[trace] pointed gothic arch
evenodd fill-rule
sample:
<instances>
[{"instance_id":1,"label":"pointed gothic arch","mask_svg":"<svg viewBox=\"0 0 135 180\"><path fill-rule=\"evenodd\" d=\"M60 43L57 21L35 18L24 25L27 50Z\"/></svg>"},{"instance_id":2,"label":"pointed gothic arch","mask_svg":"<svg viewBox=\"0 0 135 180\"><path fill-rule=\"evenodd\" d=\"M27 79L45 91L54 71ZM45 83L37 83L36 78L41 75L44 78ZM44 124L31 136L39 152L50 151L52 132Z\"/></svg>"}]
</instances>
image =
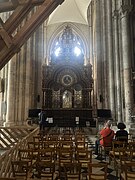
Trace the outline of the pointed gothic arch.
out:
<instances>
[{"instance_id":1,"label":"pointed gothic arch","mask_svg":"<svg viewBox=\"0 0 135 180\"><path fill-rule=\"evenodd\" d=\"M52 51L53 45L56 41L56 40L60 35L61 34L62 34L65 27L67 26L71 27L72 30L74 34L78 36L80 39L83 45L84 55L84 63L87 64L88 64L87 59L89 59L89 52L88 41L86 37L85 37L83 33L80 29L81 28L76 27L78 26L72 23L68 22L69 23L64 23L56 29L55 30L53 34L51 36L48 43L47 54L48 55L47 59L50 60L50 55Z\"/></svg>"}]
</instances>

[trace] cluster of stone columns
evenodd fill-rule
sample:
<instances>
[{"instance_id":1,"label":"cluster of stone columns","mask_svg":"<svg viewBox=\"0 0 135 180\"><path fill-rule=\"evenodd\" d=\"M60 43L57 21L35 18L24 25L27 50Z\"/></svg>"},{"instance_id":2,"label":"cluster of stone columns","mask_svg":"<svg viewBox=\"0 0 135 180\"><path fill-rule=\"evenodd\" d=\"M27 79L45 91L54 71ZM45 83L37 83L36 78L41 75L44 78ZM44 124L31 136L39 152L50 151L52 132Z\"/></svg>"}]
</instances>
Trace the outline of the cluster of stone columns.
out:
<instances>
[{"instance_id":1,"label":"cluster of stone columns","mask_svg":"<svg viewBox=\"0 0 135 180\"><path fill-rule=\"evenodd\" d=\"M44 58L44 45L43 47L44 39L44 23L22 47L21 49L9 62L1 71L1 76L4 80L4 92L2 92L0 98L0 102L4 102L5 102L5 113L1 112L1 120L2 124L0 125L8 126L25 125L27 124L28 112L30 108L40 108L42 103L42 100L37 100L38 95L42 95L42 66ZM0 103L1 105L1 110L4 104Z\"/></svg>"},{"instance_id":2,"label":"cluster of stone columns","mask_svg":"<svg viewBox=\"0 0 135 180\"><path fill-rule=\"evenodd\" d=\"M132 7L131 1L117 1L95 0L97 1L92 1L90 10L93 7L93 13L92 15L93 19L92 28L89 29L93 32L93 64L94 70L93 74L95 86L94 84L94 91L95 93L94 100L97 104L97 108L104 108L111 109L113 119L117 122L125 121L127 124L131 124L131 116L133 113L132 109L133 107L133 101L132 103L133 98L131 76L131 68L132 70L131 61L132 61L131 52L130 40L133 38L130 32L131 23L132 23L130 19L131 15ZM104 100L101 103L98 99L101 94Z\"/></svg>"}]
</instances>

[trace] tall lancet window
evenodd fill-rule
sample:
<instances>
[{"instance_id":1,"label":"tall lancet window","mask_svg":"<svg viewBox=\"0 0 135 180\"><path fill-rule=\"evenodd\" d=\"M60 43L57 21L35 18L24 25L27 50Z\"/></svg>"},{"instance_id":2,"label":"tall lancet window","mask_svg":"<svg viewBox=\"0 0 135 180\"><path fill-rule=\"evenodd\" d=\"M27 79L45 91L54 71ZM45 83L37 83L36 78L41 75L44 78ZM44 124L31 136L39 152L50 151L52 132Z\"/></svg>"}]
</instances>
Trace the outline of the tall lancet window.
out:
<instances>
[{"instance_id":1,"label":"tall lancet window","mask_svg":"<svg viewBox=\"0 0 135 180\"><path fill-rule=\"evenodd\" d=\"M83 43L80 37L76 34L72 30L69 26L66 26L64 30L56 39L52 47L51 54L51 62L53 63L68 62L75 63L79 63L84 64L84 48Z\"/></svg>"}]
</instances>

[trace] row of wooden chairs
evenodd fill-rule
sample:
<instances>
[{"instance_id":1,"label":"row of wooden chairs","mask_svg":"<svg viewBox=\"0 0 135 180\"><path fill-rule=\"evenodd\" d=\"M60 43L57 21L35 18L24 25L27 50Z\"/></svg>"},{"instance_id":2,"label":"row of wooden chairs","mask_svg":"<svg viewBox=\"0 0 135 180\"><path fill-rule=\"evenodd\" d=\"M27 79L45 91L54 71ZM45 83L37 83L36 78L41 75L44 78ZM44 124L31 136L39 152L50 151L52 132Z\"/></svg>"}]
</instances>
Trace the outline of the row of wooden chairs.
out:
<instances>
[{"instance_id":1,"label":"row of wooden chairs","mask_svg":"<svg viewBox=\"0 0 135 180\"><path fill-rule=\"evenodd\" d=\"M18 154L18 159L12 161L13 174L16 176L17 171L27 179L29 174L31 173L36 174L37 177L44 177L44 179L54 179L58 175L60 179L64 178L66 180L76 179L81 179L83 175L87 177L87 179L91 179L97 176L97 173L94 174L93 170L93 166L95 170L95 168L99 168L98 175L101 179L105 180L107 176L107 163L104 164L100 163L93 163L92 160L92 151L89 149L88 144L86 141L85 135L79 131L78 133L74 133L73 137L68 130L66 135L59 135L59 133L56 134L55 132L51 134L48 134L44 136L39 136L41 135L34 136L33 141L28 143L28 146L23 149L19 149ZM100 171L103 167L105 171ZM14 166L18 164L18 168Z\"/></svg>"},{"instance_id":2,"label":"row of wooden chairs","mask_svg":"<svg viewBox=\"0 0 135 180\"><path fill-rule=\"evenodd\" d=\"M43 142L28 142L28 149L35 149L33 150L40 149L52 148L56 149L54 150L63 148L70 149L74 150L74 151L78 149L83 149L81 148L86 149L90 148L88 146L88 142L81 142L65 141L58 141L60 142L52 141L45 141Z\"/></svg>"},{"instance_id":3,"label":"row of wooden chairs","mask_svg":"<svg viewBox=\"0 0 135 180\"><path fill-rule=\"evenodd\" d=\"M61 172L59 176L59 179L72 180L79 180L83 179L82 167L81 163L73 162L72 163L68 162L69 163L64 162L62 167L61 168ZM93 179L93 180L97 180L98 178L101 180L106 180L107 178L107 163L87 163L87 168L88 172L86 174L86 178L90 180ZM38 172L36 177L41 178L41 177L45 180L51 180L55 179L57 175L55 172L55 164L51 162L38 161L36 169L37 171ZM25 163L20 163L22 164L20 165L25 164L24 165L20 171L20 166L19 167L16 167L15 175L16 179L20 178L25 177L26 180L28 179L28 171L27 167ZM19 164L16 160L16 165L19 165L20 161ZM15 164L15 162L12 162L12 164ZM103 171L101 170L104 169Z\"/></svg>"},{"instance_id":4,"label":"row of wooden chairs","mask_svg":"<svg viewBox=\"0 0 135 180\"><path fill-rule=\"evenodd\" d=\"M112 144L112 149L109 154L109 162L113 161L114 165L114 169L116 170L116 176L118 176L118 172L120 171L120 173L125 172L125 169L122 167L124 167L126 163L135 163L135 142L128 142L130 143L119 141L114 141ZM135 175L133 172L132 175L134 178L135 180ZM126 172L125 174L127 174Z\"/></svg>"},{"instance_id":5,"label":"row of wooden chairs","mask_svg":"<svg viewBox=\"0 0 135 180\"><path fill-rule=\"evenodd\" d=\"M95 180L99 179L102 180L106 180L107 178L107 165L108 167L107 163L88 163L88 172L86 178L87 179L91 180ZM66 163L68 164L64 164L64 174L65 180L78 180L82 179L81 164L79 163ZM104 169L104 171L101 170Z\"/></svg>"},{"instance_id":6,"label":"row of wooden chairs","mask_svg":"<svg viewBox=\"0 0 135 180\"><path fill-rule=\"evenodd\" d=\"M72 166L72 164L81 164L81 169L85 170L86 173L86 176L88 176L88 171L87 173L86 169L88 169L88 164L92 163L92 151L88 150L88 146L86 145L85 149L84 147L84 143L82 141L79 148L75 148L75 152L72 148L68 147L63 147L65 146L61 145L57 152L55 148L47 148L41 149L37 148L33 149L34 148L24 149L20 149L18 154L20 158L19 161L20 162L25 161L23 162L27 162L27 167L29 171L32 169L36 169L37 172L38 170L38 177L47 175L47 174L44 169L48 169L49 170L48 175L49 173L52 178L52 176L54 177L55 172L52 171L55 169L57 168L55 167L59 167L59 176L61 179L62 173L63 171L64 173L64 177L68 176L67 175L63 169L65 169L65 164ZM47 168L47 166L53 167L51 168ZM72 142L68 141L69 144ZM64 145L64 141L60 141L63 142ZM67 146L66 142L65 145L66 146ZM25 167L24 171L26 169ZM14 163L13 161L12 164ZM56 157L57 155L57 159Z\"/></svg>"},{"instance_id":7,"label":"row of wooden chairs","mask_svg":"<svg viewBox=\"0 0 135 180\"><path fill-rule=\"evenodd\" d=\"M84 134L79 134L75 135L71 134L66 135L54 134L51 134L43 136L38 135L33 137L33 141L36 142L51 141L57 141L55 142L64 141L73 141L73 140L77 142L77 141L81 141L85 142L86 140L86 138Z\"/></svg>"}]
</instances>

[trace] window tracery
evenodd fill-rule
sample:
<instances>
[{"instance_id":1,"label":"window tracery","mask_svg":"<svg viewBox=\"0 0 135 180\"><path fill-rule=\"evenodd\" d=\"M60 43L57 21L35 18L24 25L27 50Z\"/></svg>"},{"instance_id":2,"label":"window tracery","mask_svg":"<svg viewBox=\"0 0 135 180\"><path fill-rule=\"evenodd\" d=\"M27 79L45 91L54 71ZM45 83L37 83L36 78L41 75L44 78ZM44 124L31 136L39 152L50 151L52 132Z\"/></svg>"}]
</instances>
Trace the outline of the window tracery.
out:
<instances>
[{"instance_id":1,"label":"window tracery","mask_svg":"<svg viewBox=\"0 0 135 180\"><path fill-rule=\"evenodd\" d=\"M53 49L51 53L51 62L54 63L66 62L70 62L74 63L75 62L84 64L84 49L82 41L80 37L72 31L72 29L68 26L66 26L62 34L59 35L55 41L53 45Z\"/></svg>"}]
</instances>

